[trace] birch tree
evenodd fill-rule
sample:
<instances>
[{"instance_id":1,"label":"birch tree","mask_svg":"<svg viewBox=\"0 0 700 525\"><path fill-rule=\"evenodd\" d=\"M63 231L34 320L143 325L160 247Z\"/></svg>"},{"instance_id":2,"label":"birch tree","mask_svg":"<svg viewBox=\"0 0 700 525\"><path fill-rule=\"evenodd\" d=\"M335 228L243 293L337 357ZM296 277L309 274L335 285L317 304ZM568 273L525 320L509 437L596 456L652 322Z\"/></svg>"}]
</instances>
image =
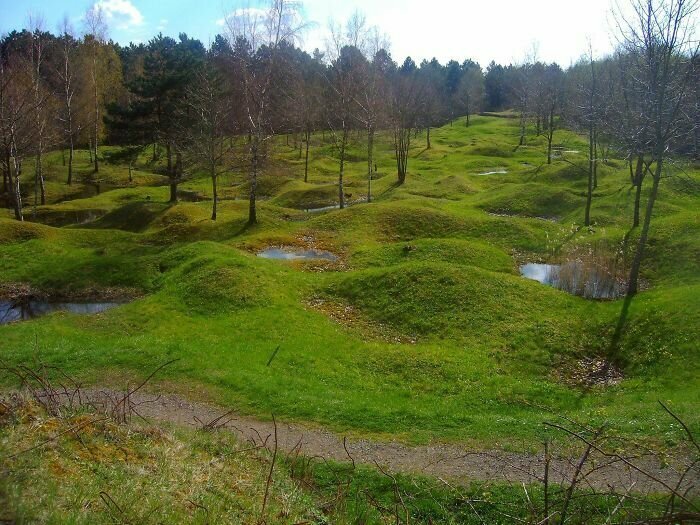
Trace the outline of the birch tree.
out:
<instances>
[{"instance_id":1,"label":"birch tree","mask_svg":"<svg viewBox=\"0 0 700 525\"><path fill-rule=\"evenodd\" d=\"M90 51L90 57L89 62L90 66L90 77L92 96L92 123L93 127L92 140L92 152L95 174L99 171L98 149L100 136L100 83L101 83L99 63L100 59L100 51L106 39L108 29L105 15L103 9L100 5L95 4L86 11L84 20L85 26L85 37L84 42Z\"/></svg>"},{"instance_id":2,"label":"birch tree","mask_svg":"<svg viewBox=\"0 0 700 525\"><path fill-rule=\"evenodd\" d=\"M61 124L63 134L65 138L65 143L68 149L67 184L72 185L75 142L77 136L81 130L81 125L76 119L76 113L74 107L77 86L75 71L75 58L78 48L78 44L67 16L59 27L60 35L58 42L60 57L56 73L59 80L61 89L62 108L57 118Z\"/></svg>"}]
</instances>

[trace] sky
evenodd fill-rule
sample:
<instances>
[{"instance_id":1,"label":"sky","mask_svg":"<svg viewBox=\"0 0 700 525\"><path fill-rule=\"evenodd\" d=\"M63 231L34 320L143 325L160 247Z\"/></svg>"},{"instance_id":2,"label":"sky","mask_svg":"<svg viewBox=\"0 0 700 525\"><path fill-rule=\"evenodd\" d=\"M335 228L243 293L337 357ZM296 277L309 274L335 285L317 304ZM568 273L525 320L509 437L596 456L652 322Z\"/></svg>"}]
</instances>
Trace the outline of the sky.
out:
<instances>
[{"instance_id":1,"label":"sky","mask_svg":"<svg viewBox=\"0 0 700 525\"><path fill-rule=\"evenodd\" d=\"M609 36L614 26L612 12L614 0L457 0L303 0L303 13L310 26L305 33L302 47L310 52L317 47L324 51L329 20L344 22L356 9L365 15L368 25L376 26L390 38L392 55L398 63L409 55L417 62L435 57L443 64L452 59L461 62L469 57L485 66L492 60L504 64L522 62L533 55L546 62L556 61L565 68L586 53L591 42L595 55L604 55L613 49L613 39ZM182 31L207 43L223 30L222 22L226 14L238 8L259 6L260 0L97 0L108 17L110 38L122 44L145 42L158 33L175 37ZM96 0L0 0L0 33L26 27L30 14L43 16L45 29L54 31L66 15L77 31L81 30L83 14Z\"/></svg>"}]
</instances>

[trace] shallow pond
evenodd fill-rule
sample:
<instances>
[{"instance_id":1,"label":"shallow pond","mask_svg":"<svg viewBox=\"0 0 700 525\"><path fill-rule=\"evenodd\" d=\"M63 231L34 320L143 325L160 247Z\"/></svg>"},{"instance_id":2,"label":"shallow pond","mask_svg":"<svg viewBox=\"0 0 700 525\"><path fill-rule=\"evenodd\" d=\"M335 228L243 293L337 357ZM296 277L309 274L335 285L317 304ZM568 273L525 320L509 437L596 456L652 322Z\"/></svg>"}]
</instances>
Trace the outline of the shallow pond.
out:
<instances>
[{"instance_id":1,"label":"shallow pond","mask_svg":"<svg viewBox=\"0 0 700 525\"><path fill-rule=\"evenodd\" d=\"M311 249L304 250L304 249L270 247L258 253L257 256L263 258L281 260L323 260L334 261L339 258L335 255L326 251Z\"/></svg>"},{"instance_id":2,"label":"shallow pond","mask_svg":"<svg viewBox=\"0 0 700 525\"><path fill-rule=\"evenodd\" d=\"M305 208L304 211L308 213L314 213L333 210L336 209L340 209L340 205L336 203L336 205L325 206L316 208Z\"/></svg>"},{"instance_id":3,"label":"shallow pond","mask_svg":"<svg viewBox=\"0 0 700 525\"><path fill-rule=\"evenodd\" d=\"M570 261L561 265L551 264L529 263L521 266L520 271L522 276L556 288L578 296L590 299L615 299L621 297L625 294L625 283L617 279L613 276L595 267L586 266L578 261Z\"/></svg>"},{"instance_id":4,"label":"shallow pond","mask_svg":"<svg viewBox=\"0 0 700 525\"><path fill-rule=\"evenodd\" d=\"M0 301L0 324L5 324L17 321L28 320L32 319L58 311L64 311L77 314L94 314L99 313L120 305L121 303L106 302L82 303L56 302L51 302L35 300L23 301Z\"/></svg>"},{"instance_id":5,"label":"shallow pond","mask_svg":"<svg viewBox=\"0 0 700 525\"><path fill-rule=\"evenodd\" d=\"M491 171L484 172L477 174L483 176L487 175L502 174L506 174L509 172L505 169L501 168L499 169L495 169Z\"/></svg>"}]
</instances>

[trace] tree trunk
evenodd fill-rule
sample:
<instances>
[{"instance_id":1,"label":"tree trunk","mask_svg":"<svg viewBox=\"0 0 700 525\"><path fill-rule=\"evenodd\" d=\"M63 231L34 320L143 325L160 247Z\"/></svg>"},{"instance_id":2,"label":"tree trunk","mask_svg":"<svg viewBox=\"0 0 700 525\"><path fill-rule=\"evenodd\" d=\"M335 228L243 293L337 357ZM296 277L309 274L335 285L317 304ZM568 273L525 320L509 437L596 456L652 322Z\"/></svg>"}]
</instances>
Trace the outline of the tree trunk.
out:
<instances>
[{"instance_id":1,"label":"tree trunk","mask_svg":"<svg viewBox=\"0 0 700 525\"><path fill-rule=\"evenodd\" d=\"M23 221L23 215L21 191L20 179L21 177L21 168L15 156L13 161L15 174L13 184L11 168L8 174L12 188L12 192L15 216L16 220ZM9 155L8 157L8 163L9 161Z\"/></svg>"},{"instance_id":2,"label":"tree trunk","mask_svg":"<svg viewBox=\"0 0 700 525\"><path fill-rule=\"evenodd\" d=\"M248 224L252 225L257 223L256 197L257 189L258 161L258 136L255 137L255 142L251 142L251 167L250 184L249 207L249 215ZM249 133L249 136L252 141L252 137Z\"/></svg>"},{"instance_id":3,"label":"tree trunk","mask_svg":"<svg viewBox=\"0 0 700 525\"><path fill-rule=\"evenodd\" d=\"M590 214L594 185L594 166L595 162L594 155L594 145L595 135L593 122L591 121L589 125L589 162L588 177L587 194L584 224L586 226L590 226Z\"/></svg>"},{"instance_id":4,"label":"tree trunk","mask_svg":"<svg viewBox=\"0 0 700 525\"><path fill-rule=\"evenodd\" d=\"M98 149L99 131L99 103L97 79L96 50L94 50L93 61L93 73L94 95L94 111L95 115L94 124L94 172L99 173Z\"/></svg>"},{"instance_id":5,"label":"tree trunk","mask_svg":"<svg viewBox=\"0 0 700 525\"><path fill-rule=\"evenodd\" d=\"M170 180L170 194L169 203L173 204L178 202L177 189L178 184L177 180L173 177L171 177Z\"/></svg>"},{"instance_id":6,"label":"tree trunk","mask_svg":"<svg viewBox=\"0 0 700 525\"><path fill-rule=\"evenodd\" d=\"M367 203L371 202L372 194L372 180L373 176L372 169L373 164L374 136L375 133L374 128L371 124L368 128L368 160L367 164L368 168L368 184Z\"/></svg>"},{"instance_id":7,"label":"tree trunk","mask_svg":"<svg viewBox=\"0 0 700 525\"><path fill-rule=\"evenodd\" d=\"M93 164L93 152L92 137L90 137L89 140L89 149L88 147L89 155L89 160L90 164Z\"/></svg>"},{"instance_id":8,"label":"tree trunk","mask_svg":"<svg viewBox=\"0 0 700 525\"><path fill-rule=\"evenodd\" d=\"M74 149L73 139L71 135L69 146L68 165L68 171L67 184L72 186L73 169Z\"/></svg>"},{"instance_id":9,"label":"tree trunk","mask_svg":"<svg viewBox=\"0 0 700 525\"><path fill-rule=\"evenodd\" d=\"M597 135L597 131L594 131L593 157L593 188L596 189L598 188L598 178L597 174L598 170L598 154Z\"/></svg>"},{"instance_id":10,"label":"tree trunk","mask_svg":"<svg viewBox=\"0 0 700 525\"><path fill-rule=\"evenodd\" d=\"M549 115L549 120L547 134L548 143L547 160L547 164L551 164L552 158L552 144L554 132L554 108L551 108Z\"/></svg>"},{"instance_id":11,"label":"tree trunk","mask_svg":"<svg viewBox=\"0 0 700 525\"><path fill-rule=\"evenodd\" d=\"M525 116L524 111L521 111L520 118L520 133L519 146L523 146L525 142L525 132L526 128L525 123Z\"/></svg>"},{"instance_id":12,"label":"tree trunk","mask_svg":"<svg viewBox=\"0 0 700 525\"><path fill-rule=\"evenodd\" d=\"M639 273L648 237L653 210L657 195L662 172L663 162L663 158L659 155L657 158L657 164L655 172L653 176L653 185L648 199L644 221L639 241L631 269L628 287L627 295L631 297L635 295L638 291L638 285Z\"/></svg>"},{"instance_id":13,"label":"tree trunk","mask_svg":"<svg viewBox=\"0 0 700 525\"><path fill-rule=\"evenodd\" d=\"M132 172L133 160L131 159L129 160L128 171L128 179L130 183L133 182L133 176Z\"/></svg>"},{"instance_id":14,"label":"tree trunk","mask_svg":"<svg viewBox=\"0 0 700 525\"><path fill-rule=\"evenodd\" d=\"M339 198L339 205L340 209L345 208L345 203L343 181L344 174L345 156L345 151L347 142L348 134L347 128L344 128L342 136L342 140L340 152L340 157L339 180L338 184Z\"/></svg>"},{"instance_id":15,"label":"tree trunk","mask_svg":"<svg viewBox=\"0 0 700 525\"><path fill-rule=\"evenodd\" d=\"M633 182L635 186L635 198L634 207L633 228L639 227L640 221L640 209L642 189L645 170L643 157L639 154L637 161Z\"/></svg>"},{"instance_id":16,"label":"tree trunk","mask_svg":"<svg viewBox=\"0 0 700 525\"><path fill-rule=\"evenodd\" d=\"M46 205L46 191L45 180L43 176L43 164L40 156L39 160L38 173L38 177L40 189L40 201L41 205Z\"/></svg>"},{"instance_id":17,"label":"tree trunk","mask_svg":"<svg viewBox=\"0 0 700 525\"><path fill-rule=\"evenodd\" d=\"M430 134L431 128L429 125L427 128L427 149L431 149L431 141Z\"/></svg>"},{"instance_id":18,"label":"tree trunk","mask_svg":"<svg viewBox=\"0 0 700 525\"><path fill-rule=\"evenodd\" d=\"M167 164L166 169L169 176L172 176L173 172L172 151L171 144L169 140L166 144L166 158Z\"/></svg>"},{"instance_id":19,"label":"tree trunk","mask_svg":"<svg viewBox=\"0 0 700 525\"><path fill-rule=\"evenodd\" d=\"M23 215L22 202L20 182L20 175L16 173L15 177L14 192L14 196L15 218L19 221L23 221Z\"/></svg>"},{"instance_id":20,"label":"tree trunk","mask_svg":"<svg viewBox=\"0 0 700 525\"><path fill-rule=\"evenodd\" d=\"M306 134L306 142L305 161L304 182L307 183L308 181L308 171L309 159L310 137L311 135L310 130L307 129Z\"/></svg>"},{"instance_id":21,"label":"tree trunk","mask_svg":"<svg viewBox=\"0 0 700 525\"><path fill-rule=\"evenodd\" d=\"M216 221L217 217L217 205L218 201L217 184L217 176L215 167L210 169L210 174L212 181L213 200L212 213L211 220Z\"/></svg>"}]
</instances>

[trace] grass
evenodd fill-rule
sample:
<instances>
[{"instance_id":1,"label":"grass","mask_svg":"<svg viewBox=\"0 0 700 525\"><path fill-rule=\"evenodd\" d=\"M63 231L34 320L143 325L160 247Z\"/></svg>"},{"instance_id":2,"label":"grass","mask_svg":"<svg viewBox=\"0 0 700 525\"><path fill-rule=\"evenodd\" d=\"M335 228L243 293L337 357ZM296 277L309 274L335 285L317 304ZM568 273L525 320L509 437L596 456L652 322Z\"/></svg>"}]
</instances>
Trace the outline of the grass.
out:
<instances>
[{"instance_id":1,"label":"grass","mask_svg":"<svg viewBox=\"0 0 700 525\"><path fill-rule=\"evenodd\" d=\"M268 446L239 441L231 432L132 422L120 424L89 409L64 407L60 415L50 415L34 401L16 399L0 405L0 519L14 523L73 523L77 524L150 523L332 524L381 524L404 520L419 524L509 524L515 520L527 523L538 522L544 507L543 486L471 482L458 484L417 475L392 474L362 465L344 464L279 452L273 456L274 442L268 438ZM580 487L572 493L569 524L603 524L612 511L619 522L634 522L655 516L664 505L663 497L649 493L627 502L611 495ZM550 486L549 509L560 513L566 487Z\"/></svg>"},{"instance_id":2,"label":"grass","mask_svg":"<svg viewBox=\"0 0 700 525\"><path fill-rule=\"evenodd\" d=\"M284 470L274 477L264 515L262 505L269 468L267 450L252 450L228 433L215 434L172 427L157 427L146 425L119 425L89 412L73 411L62 417L50 417L37 406L27 403L10 414L4 414L0 432L1 467L4 474L0 480L0 518L15 523L64 523L87 524L132 523L256 523L262 517L272 516L270 523L285 524L314 521L322 514L313 498L299 489ZM13 457L8 453L22 451Z\"/></svg>"},{"instance_id":3,"label":"grass","mask_svg":"<svg viewBox=\"0 0 700 525\"><path fill-rule=\"evenodd\" d=\"M569 154L547 166L544 138L530 134L525 148L516 148L520 132L514 119L475 116L469 129L459 122L433 131L430 151L420 135L413 141L407 183L397 187L389 136L378 135L374 202L316 214L306 213L302 209L336 203L336 159L320 133L312 138L309 183L305 183L297 151L280 139L260 184L259 224L248 228L245 173L237 169L223 176L218 221L210 221L210 180L195 174L180 186L201 200L168 205L168 188L162 185L162 159L153 163L147 151L137 164L133 183L128 183L126 166L103 162L100 174L112 187L89 197L89 168L85 151L77 155L81 181L67 189L58 153L47 158L49 204L37 207L37 220L47 224L0 219L1 283L24 283L50 294L75 295L85 290L122 289L142 298L97 316L82 317L59 313L29 322L0 326L0 346L4 360L16 364L40 359L96 384L118 381L121 376L179 357L179 364L163 372L161 388L186 391L264 417L273 412L281 418L326 426L335 431L415 442L456 441L475 446L533 450L543 439L542 421L558 413L594 424L609 422L627 435L653 443L675 443L681 432L650 415L658 398L667 401L696 429L700 423L700 378L696 346L700 324L700 237L697 233L700 174L697 166L684 167L685 175L663 181L642 275L650 287L633 300L618 348L611 352L611 340L623 303L587 301L518 277L518 263L559 259L592 246L620 247L628 257L639 232L630 230L633 197L625 162L613 159L601 168L592 211L594 226L582 228L586 179L574 164L585 165L584 154ZM615 356L626 378L618 386L581 388L560 380L582 357ZM344 303L391 332L417 338L416 344L393 344L362 330L362 324L345 326L306 305L314 296ZM342 256L337 266L290 264L256 258L255 251L268 245L318 246ZM345 184L354 201L367 193L361 136L351 144ZM555 138L565 149L585 151L584 139L563 130ZM265 364L276 346L281 348L271 367ZM478 175L496 169L507 169L507 174ZM58 202L69 194L83 198ZM31 207L32 187L25 186Z\"/></svg>"}]
</instances>

